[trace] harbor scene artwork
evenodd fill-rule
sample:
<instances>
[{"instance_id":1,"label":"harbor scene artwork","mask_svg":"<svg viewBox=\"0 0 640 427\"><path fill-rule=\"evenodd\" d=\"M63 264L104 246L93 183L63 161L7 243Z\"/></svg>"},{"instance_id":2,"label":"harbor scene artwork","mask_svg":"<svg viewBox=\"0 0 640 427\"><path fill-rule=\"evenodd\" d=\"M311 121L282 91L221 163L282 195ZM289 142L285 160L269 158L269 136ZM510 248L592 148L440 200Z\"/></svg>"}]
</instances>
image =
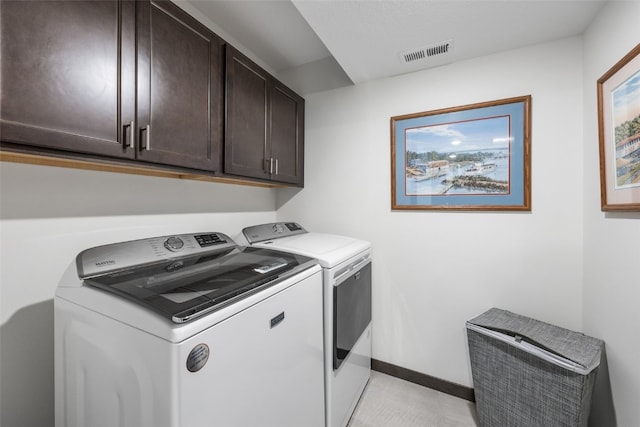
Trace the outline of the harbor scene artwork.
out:
<instances>
[{"instance_id":1,"label":"harbor scene artwork","mask_svg":"<svg viewBox=\"0 0 640 427\"><path fill-rule=\"evenodd\" d=\"M600 162L601 211L633 211L640 212L640 43L614 65L597 81L598 121L598 131Z\"/></svg>"},{"instance_id":2,"label":"harbor scene artwork","mask_svg":"<svg viewBox=\"0 0 640 427\"><path fill-rule=\"evenodd\" d=\"M615 189L640 187L640 71L638 71L621 85L612 91L612 102L614 134L612 141L615 146Z\"/></svg>"},{"instance_id":3,"label":"harbor scene artwork","mask_svg":"<svg viewBox=\"0 0 640 427\"><path fill-rule=\"evenodd\" d=\"M510 116L503 116L413 128L405 130L406 150L406 176L405 191L407 195L444 195L459 194L463 195L508 194L510 190L509 180L510 152Z\"/></svg>"},{"instance_id":4,"label":"harbor scene artwork","mask_svg":"<svg viewBox=\"0 0 640 427\"><path fill-rule=\"evenodd\" d=\"M413 209L432 210L531 210L530 177L530 137L531 95L391 117L391 189L393 210Z\"/></svg>"}]
</instances>

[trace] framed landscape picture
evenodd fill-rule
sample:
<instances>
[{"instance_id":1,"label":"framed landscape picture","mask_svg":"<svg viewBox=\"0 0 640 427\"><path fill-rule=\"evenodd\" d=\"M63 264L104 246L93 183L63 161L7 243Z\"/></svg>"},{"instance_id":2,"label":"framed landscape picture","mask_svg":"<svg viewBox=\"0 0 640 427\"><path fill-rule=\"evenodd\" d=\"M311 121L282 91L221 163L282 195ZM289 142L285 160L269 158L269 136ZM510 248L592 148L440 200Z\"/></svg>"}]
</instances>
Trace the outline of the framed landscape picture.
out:
<instances>
[{"instance_id":1,"label":"framed landscape picture","mask_svg":"<svg viewBox=\"0 0 640 427\"><path fill-rule=\"evenodd\" d=\"M392 210L514 210L531 211L530 164L531 95L519 97L392 117L391 122L391 152Z\"/></svg>"},{"instance_id":2,"label":"framed landscape picture","mask_svg":"<svg viewBox=\"0 0 640 427\"><path fill-rule=\"evenodd\" d=\"M598 101L598 117L600 164L601 208L604 211L640 211L640 43L597 81Z\"/></svg>"}]
</instances>

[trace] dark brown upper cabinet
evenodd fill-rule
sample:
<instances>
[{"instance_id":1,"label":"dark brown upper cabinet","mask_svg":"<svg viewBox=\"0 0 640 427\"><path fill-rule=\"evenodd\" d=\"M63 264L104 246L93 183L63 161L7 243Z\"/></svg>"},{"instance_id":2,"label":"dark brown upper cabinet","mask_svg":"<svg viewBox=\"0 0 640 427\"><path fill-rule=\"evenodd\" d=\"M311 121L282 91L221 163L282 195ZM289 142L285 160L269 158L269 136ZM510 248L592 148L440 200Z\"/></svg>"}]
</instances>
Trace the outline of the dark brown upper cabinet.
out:
<instances>
[{"instance_id":1,"label":"dark brown upper cabinet","mask_svg":"<svg viewBox=\"0 0 640 427\"><path fill-rule=\"evenodd\" d=\"M223 71L224 41L169 1L1 1L1 5L2 45L2 63L0 129L3 142L75 152L141 160L146 162L211 171L216 170L219 163L219 146L222 137L224 88Z\"/></svg>"},{"instance_id":2,"label":"dark brown upper cabinet","mask_svg":"<svg viewBox=\"0 0 640 427\"><path fill-rule=\"evenodd\" d=\"M304 150L304 99L278 81L256 64L231 46L227 46L226 57L226 118L224 152L224 173L234 175L303 186Z\"/></svg>"},{"instance_id":3,"label":"dark brown upper cabinet","mask_svg":"<svg viewBox=\"0 0 640 427\"><path fill-rule=\"evenodd\" d=\"M224 88L223 72L224 56L224 42L211 31L169 1L138 1L136 14L138 39L136 136L138 149L138 159L146 161L212 171L217 169L219 162L219 147L222 139Z\"/></svg>"},{"instance_id":4,"label":"dark brown upper cabinet","mask_svg":"<svg viewBox=\"0 0 640 427\"><path fill-rule=\"evenodd\" d=\"M2 1L0 3L1 29L1 74L0 136L2 141L26 145L127 158L134 158L136 152L130 147L135 110L135 3L110 1Z\"/></svg>"}]
</instances>

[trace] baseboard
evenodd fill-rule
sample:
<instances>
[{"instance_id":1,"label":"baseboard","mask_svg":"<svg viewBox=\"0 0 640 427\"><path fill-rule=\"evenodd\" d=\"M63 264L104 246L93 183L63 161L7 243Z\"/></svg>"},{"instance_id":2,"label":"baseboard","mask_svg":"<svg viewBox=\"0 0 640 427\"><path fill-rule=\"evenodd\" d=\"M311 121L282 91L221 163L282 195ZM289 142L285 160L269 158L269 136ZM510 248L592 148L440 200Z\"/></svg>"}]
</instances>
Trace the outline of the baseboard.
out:
<instances>
[{"instance_id":1,"label":"baseboard","mask_svg":"<svg viewBox=\"0 0 640 427\"><path fill-rule=\"evenodd\" d=\"M375 359L371 359L371 366L372 370L392 376L423 386L463 399L473 402L475 401L474 392L473 388L471 388L408 369Z\"/></svg>"}]
</instances>

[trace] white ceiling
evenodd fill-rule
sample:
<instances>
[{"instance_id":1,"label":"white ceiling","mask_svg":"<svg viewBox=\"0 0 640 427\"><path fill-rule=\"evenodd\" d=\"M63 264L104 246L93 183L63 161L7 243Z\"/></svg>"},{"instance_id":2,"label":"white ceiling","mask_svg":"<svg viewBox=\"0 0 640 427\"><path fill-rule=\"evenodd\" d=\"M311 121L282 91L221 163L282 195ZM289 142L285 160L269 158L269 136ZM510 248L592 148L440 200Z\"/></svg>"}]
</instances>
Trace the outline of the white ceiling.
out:
<instances>
[{"instance_id":1,"label":"white ceiling","mask_svg":"<svg viewBox=\"0 0 640 427\"><path fill-rule=\"evenodd\" d=\"M303 94L398 75L499 52L582 34L607 0L186 0L222 31L221 36L233 39L228 41L239 43L275 72L279 78ZM399 53L437 45L447 41L451 46L447 53L405 63Z\"/></svg>"}]
</instances>

